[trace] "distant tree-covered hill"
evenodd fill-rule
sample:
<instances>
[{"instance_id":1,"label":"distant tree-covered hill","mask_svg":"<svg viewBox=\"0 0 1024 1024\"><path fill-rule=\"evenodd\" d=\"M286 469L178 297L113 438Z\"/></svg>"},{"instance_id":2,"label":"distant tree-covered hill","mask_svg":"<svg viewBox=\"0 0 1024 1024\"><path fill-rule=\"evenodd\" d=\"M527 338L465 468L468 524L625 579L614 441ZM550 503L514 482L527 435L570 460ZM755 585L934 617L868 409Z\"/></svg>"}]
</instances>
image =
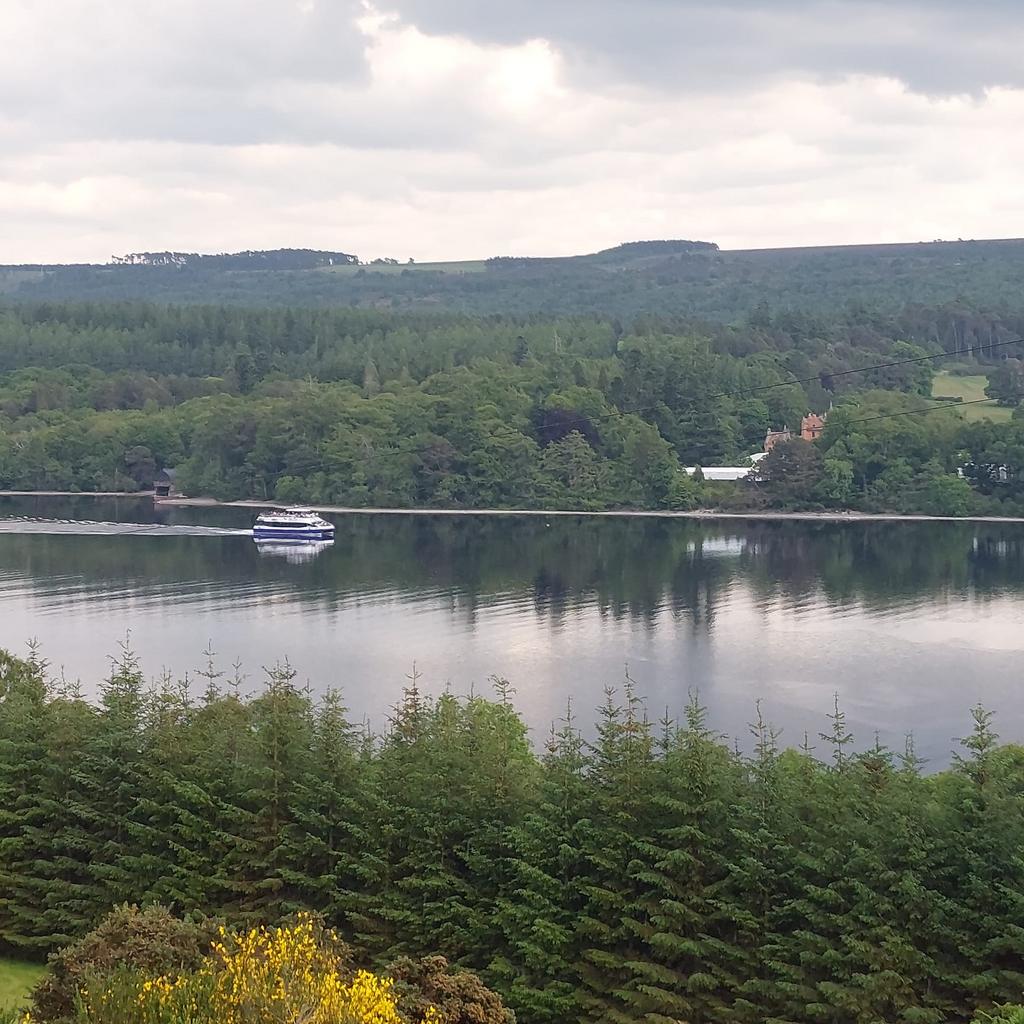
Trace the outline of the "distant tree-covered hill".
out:
<instances>
[{"instance_id":1,"label":"distant tree-covered hill","mask_svg":"<svg viewBox=\"0 0 1024 1024\"><path fill-rule=\"evenodd\" d=\"M721 251L713 243L678 240L631 242L592 255L542 259L502 258L461 263L399 264L390 260L362 266L351 254L296 250L198 257L193 254L138 254L109 265L0 267L0 292L14 300L150 300L159 302L318 307L341 306L408 311L442 311L475 314L600 314L628 318L644 315L697 317L731 323L758 310L820 312L860 307L892 312L916 305L934 306L954 302L994 311L1014 309L1024 274L1024 239L738 251Z\"/></svg>"},{"instance_id":2,"label":"distant tree-covered hill","mask_svg":"<svg viewBox=\"0 0 1024 1024\"><path fill-rule=\"evenodd\" d=\"M164 251L136 253L113 257L111 263L116 266L127 266L177 267L198 265L207 270L305 270L338 265L356 265L359 257L346 253L304 249L279 249L270 251L252 250L229 254L202 254Z\"/></svg>"}]
</instances>

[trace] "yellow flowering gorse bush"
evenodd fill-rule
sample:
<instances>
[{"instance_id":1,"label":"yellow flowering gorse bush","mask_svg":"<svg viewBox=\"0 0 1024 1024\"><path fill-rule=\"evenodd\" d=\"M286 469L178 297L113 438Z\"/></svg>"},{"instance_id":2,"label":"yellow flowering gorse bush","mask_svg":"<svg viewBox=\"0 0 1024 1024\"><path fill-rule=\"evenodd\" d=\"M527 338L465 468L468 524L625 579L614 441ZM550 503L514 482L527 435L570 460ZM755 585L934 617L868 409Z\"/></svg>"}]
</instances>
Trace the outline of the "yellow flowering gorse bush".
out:
<instances>
[{"instance_id":1,"label":"yellow flowering gorse bush","mask_svg":"<svg viewBox=\"0 0 1024 1024\"><path fill-rule=\"evenodd\" d=\"M402 1024L391 981L363 970L349 975L335 950L332 932L322 942L312 917L302 914L292 926L273 928L260 927L237 936L222 931L209 956L198 970L175 977L141 978L135 974L112 978L103 984L88 986L81 991L79 1020L84 1024L179 1024ZM436 1011L429 1009L422 1024L438 1024Z\"/></svg>"}]
</instances>

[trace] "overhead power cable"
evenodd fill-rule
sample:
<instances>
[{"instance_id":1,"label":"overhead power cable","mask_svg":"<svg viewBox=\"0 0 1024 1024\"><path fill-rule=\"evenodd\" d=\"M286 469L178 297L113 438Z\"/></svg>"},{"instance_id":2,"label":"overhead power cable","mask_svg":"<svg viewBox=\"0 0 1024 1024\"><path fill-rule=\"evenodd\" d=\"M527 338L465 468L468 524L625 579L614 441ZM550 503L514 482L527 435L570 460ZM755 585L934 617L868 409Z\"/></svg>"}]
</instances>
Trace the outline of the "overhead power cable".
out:
<instances>
[{"instance_id":1,"label":"overhead power cable","mask_svg":"<svg viewBox=\"0 0 1024 1024\"><path fill-rule=\"evenodd\" d=\"M1023 338L1017 340L976 347L954 352L945 351L924 356L892 361L839 371L832 373L822 372L812 377L789 380L708 395L705 400L710 401L756 393L779 388L821 381L823 377L832 379L839 377L881 369L923 362L928 360L957 357L971 353L1022 344ZM665 403L660 403L650 406L644 406L597 415L591 417L577 416L577 422L598 422L617 419L625 414L634 414L659 411Z\"/></svg>"},{"instance_id":2,"label":"overhead power cable","mask_svg":"<svg viewBox=\"0 0 1024 1024\"><path fill-rule=\"evenodd\" d=\"M875 415L845 421L845 426L880 420L933 413L938 411L956 409L966 406L995 403L996 399L987 398L967 401L945 403L930 407Z\"/></svg>"},{"instance_id":3,"label":"overhead power cable","mask_svg":"<svg viewBox=\"0 0 1024 1024\"><path fill-rule=\"evenodd\" d=\"M819 382L824 378L832 379L860 373L918 363L939 359L1022 344L1022 339L975 347L955 352L946 351L915 357L832 372L823 371L815 376L753 387L733 392L720 393L709 397L716 398L734 397L743 394L752 393L790 385L801 385L807 383Z\"/></svg>"}]
</instances>

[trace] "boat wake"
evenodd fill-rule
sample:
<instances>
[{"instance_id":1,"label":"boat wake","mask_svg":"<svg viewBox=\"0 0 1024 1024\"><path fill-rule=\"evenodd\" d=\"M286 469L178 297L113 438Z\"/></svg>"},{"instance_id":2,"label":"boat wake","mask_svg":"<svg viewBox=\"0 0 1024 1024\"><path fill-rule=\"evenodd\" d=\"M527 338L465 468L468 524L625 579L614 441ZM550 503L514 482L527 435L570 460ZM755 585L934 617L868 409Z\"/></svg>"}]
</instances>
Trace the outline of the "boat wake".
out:
<instances>
[{"instance_id":1,"label":"boat wake","mask_svg":"<svg viewBox=\"0 0 1024 1024\"><path fill-rule=\"evenodd\" d=\"M229 529L190 525L148 524L32 518L28 517L0 517L0 534L88 535L101 536L164 536L168 537L193 536L251 536L253 531L246 529Z\"/></svg>"}]
</instances>

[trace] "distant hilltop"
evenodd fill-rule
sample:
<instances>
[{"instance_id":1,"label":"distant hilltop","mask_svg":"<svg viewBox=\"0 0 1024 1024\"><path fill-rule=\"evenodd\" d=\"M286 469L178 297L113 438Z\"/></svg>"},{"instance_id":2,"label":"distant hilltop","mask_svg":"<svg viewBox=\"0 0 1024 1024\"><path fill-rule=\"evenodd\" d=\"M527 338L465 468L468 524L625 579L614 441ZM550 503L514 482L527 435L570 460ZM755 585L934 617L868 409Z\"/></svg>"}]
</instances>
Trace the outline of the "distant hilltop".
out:
<instances>
[{"instance_id":1,"label":"distant hilltop","mask_svg":"<svg viewBox=\"0 0 1024 1024\"><path fill-rule=\"evenodd\" d=\"M306 270L336 266L377 266L400 265L395 258L379 258L366 262L351 253L305 249L276 249L272 250L248 250L236 253L206 254L173 251L139 252L112 257L107 266L183 267L216 270ZM698 252L719 252L717 243L702 241L673 239L626 242L594 253L570 257L494 257L487 260L487 264L505 265L527 263L531 265L568 259L605 261L623 258L660 257Z\"/></svg>"},{"instance_id":2,"label":"distant hilltop","mask_svg":"<svg viewBox=\"0 0 1024 1024\"><path fill-rule=\"evenodd\" d=\"M273 250L248 250L236 253L206 254L167 251L130 253L123 256L113 256L109 264L120 266L189 267L200 266L205 269L220 270L305 270L333 266L354 265L359 263L358 257L352 254L308 249L277 249Z\"/></svg>"},{"instance_id":3,"label":"distant hilltop","mask_svg":"<svg viewBox=\"0 0 1024 1024\"><path fill-rule=\"evenodd\" d=\"M669 257L700 253L714 253L719 251L719 245L713 242L677 239L626 242L594 253L565 257L493 257L486 260L486 265L493 269L523 267L534 268L552 264L564 264L568 261L595 263L614 263L622 261L635 261L647 257Z\"/></svg>"},{"instance_id":4,"label":"distant hilltop","mask_svg":"<svg viewBox=\"0 0 1024 1024\"><path fill-rule=\"evenodd\" d=\"M681 254L697 251L719 251L719 244L712 242L693 240L675 240L653 240L625 242L611 248L601 250L594 255L601 256L637 256L654 255L659 256Z\"/></svg>"},{"instance_id":5,"label":"distant hilltop","mask_svg":"<svg viewBox=\"0 0 1024 1024\"><path fill-rule=\"evenodd\" d=\"M95 302L149 301L163 303L295 307L355 307L378 311L470 315L514 315L613 316L625 323L634 318L677 317L731 324L748 323L758 331L772 331L777 323L790 323L795 311L807 316L854 309L889 315L915 307L963 306L965 322L959 329L960 338L974 337L970 310L1013 310L1024 274L1024 238L845 245L751 250L722 249L712 241L681 239L627 241L592 253L553 257L497 256L493 258L422 262L393 256L361 257L350 252L300 248L248 251L215 255L170 251L129 253L104 264L0 266L0 307L12 302L86 301ZM995 330L1024 334L1022 323L1008 314Z\"/></svg>"}]
</instances>

